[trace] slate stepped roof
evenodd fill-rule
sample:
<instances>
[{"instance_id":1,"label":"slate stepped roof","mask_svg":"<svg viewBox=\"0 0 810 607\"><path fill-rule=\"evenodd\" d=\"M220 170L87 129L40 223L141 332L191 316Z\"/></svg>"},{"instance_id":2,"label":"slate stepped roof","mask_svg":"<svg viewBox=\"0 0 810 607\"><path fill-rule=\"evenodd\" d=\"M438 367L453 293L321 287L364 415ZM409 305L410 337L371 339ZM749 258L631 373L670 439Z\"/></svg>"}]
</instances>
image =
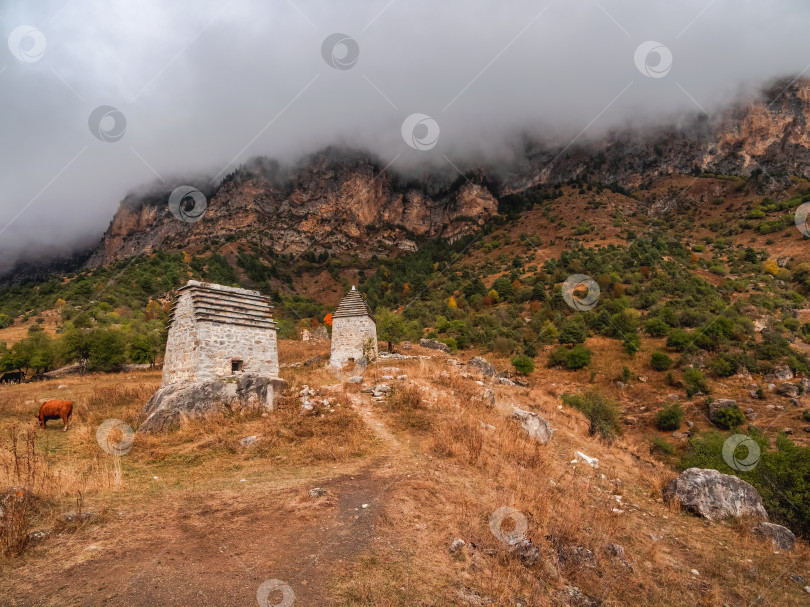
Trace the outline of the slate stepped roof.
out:
<instances>
[{"instance_id":1,"label":"slate stepped roof","mask_svg":"<svg viewBox=\"0 0 810 607\"><path fill-rule=\"evenodd\" d=\"M273 319L271 300L257 291L254 291L195 281L190 281L178 291L182 297L186 292L191 296L194 312L194 319L199 322L210 322L246 326L255 328L274 329L276 325ZM177 304L176 301L172 311L172 322Z\"/></svg>"},{"instance_id":2,"label":"slate stepped roof","mask_svg":"<svg viewBox=\"0 0 810 607\"><path fill-rule=\"evenodd\" d=\"M369 305L360 293L359 293L353 285L351 290L340 302L332 318L369 316L374 321L374 316Z\"/></svg>"}]
</instances>

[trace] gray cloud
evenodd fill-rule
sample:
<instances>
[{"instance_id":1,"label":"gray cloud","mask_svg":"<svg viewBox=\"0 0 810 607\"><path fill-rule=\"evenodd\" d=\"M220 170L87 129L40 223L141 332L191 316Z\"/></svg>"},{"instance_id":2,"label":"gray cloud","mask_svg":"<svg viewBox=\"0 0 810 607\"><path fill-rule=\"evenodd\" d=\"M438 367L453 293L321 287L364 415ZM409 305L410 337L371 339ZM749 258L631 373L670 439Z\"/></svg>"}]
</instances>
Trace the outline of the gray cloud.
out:
<instances>
[{"instance_id":1,"label":"gray cloud","mask_svg":"<svg viewBox=\"0 0 810 607\"><path fill-rule=\"evenodd\" d=\"M587 137L628 122L640 125L672 120L685 112L711 111L775 77L803 72L810 61L810 41L806 36L810 7L799 0L681 0L554 0L497 2L478 0L328 0L42 0L37 3L7 0L0 7L4 40L20 24L39 28L47 39L47 49L39 62L19 62L8 48L0 48L0 150L0 272L15 260L97 240L125 193L143 184L203 172L222 175L257 153L289 160L329 144L342 143L371 150L396 170L407 170L427 161L446 168L448 158L460 165L470 158L510 159L512 138L522 131L564 142L581 133ZM407 147L399 130L406 117L418 111L434 118L442 131L437 145L427 152ZM634 63L635 48L651 39L672 50L673 66L664 78L644 77ZM93 136L87 123L92 110L104 104L118 108L126 118L126 132L119 142L106 143ZM338 31L355 39L361 54L351 69L334 69L322 58L322 41Z\"/></svg>"}]
</instances>

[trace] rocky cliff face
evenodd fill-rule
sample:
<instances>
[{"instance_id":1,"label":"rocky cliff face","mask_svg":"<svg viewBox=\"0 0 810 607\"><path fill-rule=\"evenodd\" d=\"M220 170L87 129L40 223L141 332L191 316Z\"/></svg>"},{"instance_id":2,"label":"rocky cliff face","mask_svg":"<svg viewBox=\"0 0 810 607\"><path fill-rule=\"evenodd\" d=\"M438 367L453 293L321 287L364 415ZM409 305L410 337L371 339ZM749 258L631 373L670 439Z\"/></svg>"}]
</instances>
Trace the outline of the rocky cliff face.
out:
<instances>
[{"instance_id":1,"label":"rocky cliff face","mask_svg":"<svg viewBox=\"0 0 810 607\"><path fill-rule=\"evenodd\" d=\"M438 237L456 238L479 227L497 211L497 199L485 188L463 180L431 189L422 184L402 182L366 156L337 157L330 151L312 157L300 168L284 172L275 162L258 159L230 175L209 196L208 209L197 223L184 223L169 212L167 203L171 190L126 198L88 264L92 267L163 248L183 248L234 235L251 235L253 240L278 252L297 254L308 251L367 255L414 250L417 240Z\"/></svg>"},{"instance_id":2,"label":"rocky cliff face","mask_svg":"<svg viewBox=\"0 0 810 607\"><path fill-rule=\"evenodd\" d=\"M205 191L210 205L198 223L184 223L169 213L167 203L171 189L126 198L88 264L92 267L163 248L183 248L234 235L250 235L252 240L281 253L297 254L306 251L371 255L414 250L420 240L438 237L456 238L476 229L497 211L497 196L544 184L553 185L577 178L635 189L659 176L699 170L727 174L749 174L760 168L768 174L773 190L792 176L810 173L810 137L806 129L810 113L810 80L776 82L758 97L740 103L715 116L696 116L676 126L616 132L602 139L563 148L527 142L524 161L509 170L477 167L472 182L461 178L452 183L431 175L420 181L405 181L362 153L326 151L313 156L294 169L284 169L268 159L256 159L227 178L218 186Z\"/></svg>"}]
</instances>

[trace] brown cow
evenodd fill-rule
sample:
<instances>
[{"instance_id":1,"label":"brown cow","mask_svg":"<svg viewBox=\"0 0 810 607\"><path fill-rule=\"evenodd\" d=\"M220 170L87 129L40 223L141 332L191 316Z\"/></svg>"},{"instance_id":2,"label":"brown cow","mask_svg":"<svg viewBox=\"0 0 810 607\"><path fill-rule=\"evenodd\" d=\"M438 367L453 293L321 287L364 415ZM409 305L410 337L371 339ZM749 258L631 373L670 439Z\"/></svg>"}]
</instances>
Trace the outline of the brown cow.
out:
<instances>
[{"instance_id":1,"label":"brown cow","mask_svg":"<svg viewBox=\"0 0 810 607\"><path fill-rule=\"evenodd\" d=\"M44 429L48 420L55 419L62 419L64 426L63 431L66 431L68 427L68 422L72 414L73 406L73 401L50 400L43 403L40 408L37 418Z\"/></svg>"}]
</instances>

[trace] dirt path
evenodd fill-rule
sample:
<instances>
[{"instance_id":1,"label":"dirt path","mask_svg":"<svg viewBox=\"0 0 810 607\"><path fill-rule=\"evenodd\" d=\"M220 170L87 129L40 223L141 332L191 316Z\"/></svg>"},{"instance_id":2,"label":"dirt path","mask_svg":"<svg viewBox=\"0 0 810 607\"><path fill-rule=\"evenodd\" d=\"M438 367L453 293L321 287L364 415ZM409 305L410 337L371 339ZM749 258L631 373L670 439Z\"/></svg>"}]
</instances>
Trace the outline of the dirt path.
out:
<instances>
[{"instance_id":1,"label":"dirt path","mask_svg":"<svg viewBox=\"0 0 810 607\"><path fill-rule=\"evenodd\" d=\"M77 606L124 605L135 607L206 605L257 605L256 593L261 583L272 578L285 582L295 592L295 605L332 605L329 592L333 584L369 545L375 535L375 523L390 490L404 475L401 465L407 451L376 417L366 396L353 396L351 405L386 446L386 454L372 460L355 475L338 474L324 481L301 481L296 487L272 490L253 482L234 491L167 491L138 506L136 511L111 513L105 521L75 533L54 536L14 565L26 575L12 574L13 584L0 592L0 604L15 606ZM316 486L328 490L325 496L312 500L307 491ZM280 604L281 594L271 594L268 605Z\"/></svg>"}]
</instances>

